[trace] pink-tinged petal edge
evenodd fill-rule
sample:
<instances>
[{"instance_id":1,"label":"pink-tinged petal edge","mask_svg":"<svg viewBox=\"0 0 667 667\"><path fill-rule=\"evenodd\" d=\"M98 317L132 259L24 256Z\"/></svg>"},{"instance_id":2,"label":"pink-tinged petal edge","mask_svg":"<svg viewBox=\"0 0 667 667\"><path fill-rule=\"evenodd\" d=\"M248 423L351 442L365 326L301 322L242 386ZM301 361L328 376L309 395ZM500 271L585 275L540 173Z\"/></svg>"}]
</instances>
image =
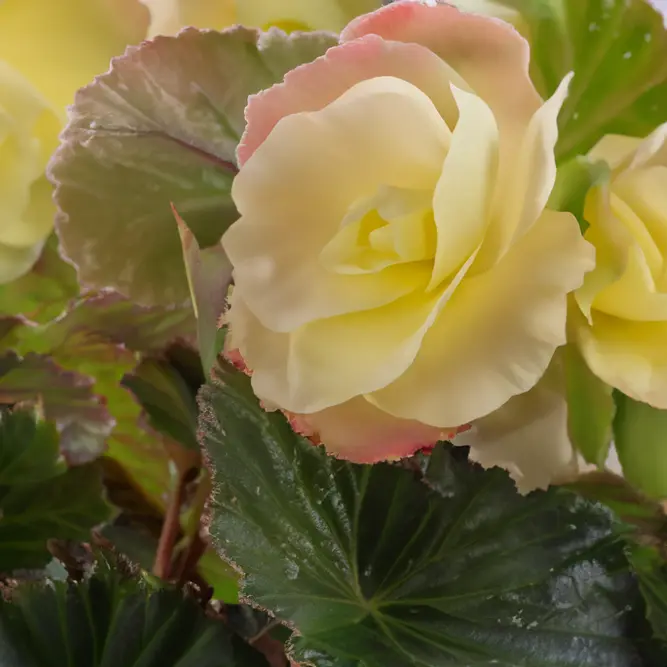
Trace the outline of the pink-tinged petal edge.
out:
<instances>
[{"instance_id":1,"label":"pink-tinged petal edge","mask_svg":"<svg viewBox=\"0 0 667 667\"><path fill-rule=\"evenodd\" d=\"M246 127L237 150L238 163L242 166L262 143L282 117L295 113L320 110L361 80L381 76L395 76L415 84L432 99L448 124L456 120L456 108L449 89L447 78L461 89L469 86L492 107L499 123L524 125L542 103L530 79L529 70L529 45L513 27L497 19L462 12L449 5L428 6L412 0L404 0L354 19L341 33L341 44L330 49L326 54L287 73L283 82L250 97L245 113Z\"/></svg>"},{"instance_id":2,"label":"pink-tinged petal edge","mask_svg":"<svg viewBox=\"0 0 667 667\"><path fill-rule=\"evenodd\" d=\"M352 86L367 79L383 76L393 76L410 82L429 96L445 119L455 121L457 112L449 85L451 80L460 87L466 84L437 55L417 44L390 42L372 34L331 48L322 56L287 73L283 82L250 97L245 111L246 127L237 150L238 163L241 167L264 141L275 126L283 117L300 112L318 111L330 104Z\"/></svg>"},{"instance_id":3,"label":"pink-tinged petal edge","mask_svg":"<svg viewBox=\"0 0 667 667\"><path fill-rule=\"evenodd\" d=\"M469 425L449 429L438 429L416 421L397 418L385 413L361 397L357 397L340 405L308 415L283 412L294 431L309 440L315 445L323 445L328 453L337 458L365 464L408 457L419 451L429 454L439 441L451 439L457 434L469 430ZM225 354L226 359L242 372L252 375L238 350L227 350Z\"/></svg>"},{"instance_id":4,"label":"pink-tinged petal edge","mask_svg":"<svg viewBox=\"0 0 667 667\"><path fill-rule=\"evenodd\" d=\"M529 43L511 26L500 19L464 12L448 4L427 5L411 0L403 0L383 7L374 12L355 18L341 33L340 39L342 44L372 34L387 40L420 44L435 53L456 70L491 107L502 125L502 121L525 123L542 103L529 75L530 53Z\"/></svg>"}]
</instances>

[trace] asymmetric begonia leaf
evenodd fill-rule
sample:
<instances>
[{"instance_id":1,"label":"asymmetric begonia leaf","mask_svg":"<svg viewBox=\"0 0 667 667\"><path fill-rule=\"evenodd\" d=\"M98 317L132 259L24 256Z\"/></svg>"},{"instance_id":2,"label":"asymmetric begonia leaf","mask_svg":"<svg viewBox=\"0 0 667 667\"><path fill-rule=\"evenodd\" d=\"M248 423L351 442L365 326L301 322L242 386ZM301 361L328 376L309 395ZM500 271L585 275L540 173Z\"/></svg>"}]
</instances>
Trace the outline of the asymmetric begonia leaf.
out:
<instances>
[{"instance_id":1,"label":"asymmetric begonia leaf","mask_svg":"<svg viewBox=\"0 0 667 667\"><path fill-rule=\"evenodd\" d=\"M7 667L143 667L269 667L263 655L232 634L220 620L207 617L196 601L186 598L179 591L151 590L147 585L112 574L104 573L79 584L56 582L49 586L25 585L13 590L10 601L0 601L0 658Z\"/></svg>"},{"instance_id":2,"label":"asymmetric begonia leaf","mask_svg":"<svg viewBox=\"0 0 667 667\"><path fill-rule=\"evenodd\" d=\"M324 665L461 667L494 665L535 667L633 667L642 663L647 630L641 600L607 510L560 489L520 497L506 473L497 469L486 471L452 456L445 447L436 448L429 461L424 482L408 469L386 464L354 465L326 456L323 450L294 434L281 414L262 411L246 376L226 367L216 370L214 383L201 393L203 439L214 473L215 489L211 532L219 548L246 573L242 593L299 629L294 659ZM328 654L336 661L316 657Z\"/></svg>"}]
</instances>

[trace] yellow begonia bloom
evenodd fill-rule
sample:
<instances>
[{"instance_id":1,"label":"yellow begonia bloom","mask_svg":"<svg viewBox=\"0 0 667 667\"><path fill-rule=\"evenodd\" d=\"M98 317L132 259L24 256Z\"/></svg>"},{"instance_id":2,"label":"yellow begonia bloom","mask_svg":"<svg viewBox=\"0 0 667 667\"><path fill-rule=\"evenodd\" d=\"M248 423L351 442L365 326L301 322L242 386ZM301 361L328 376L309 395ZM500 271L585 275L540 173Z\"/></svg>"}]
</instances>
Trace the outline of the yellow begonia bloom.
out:
<instances>
[{"instance_id":1,"label":"yellow begonia bloom","mask_svg":"<svg viewBox=\"0 0 667 667\"><path fill-rule=\"evenodd\" d=\"M220 29L236 24L265 29L275 26L289 32L297 30L325 30L338 32L354 17L373 10L381 4L381 0L142 0L150 10L152 18L149 36L160 34L175 34L185 26Z\"/></svg>"},{"instance_id":2,"label":"yellow begonia bloom","mask_svg":"<svg viewBox=\"0 0 667 667\"><path fill-rule=\"evenodd\" d=\"M433 6L400 1L352 22L341 34L341 43L324 56L287 74L284 82L251 98L246 110L247 128L237 152L241 169L231 192L241 216L223 237L223 245L234 267L235 286L229 315L231 346L238 349L252 375L253 388L266 405L294 414L301 431L317 434L331 453L362 462L407 455L454 428L485 416L536 384L565 336L567 294L581 285L584 273L594 266L593 248L584 241L573 215L544 210L557 173L553 151L557 135L557 116L567 90L567 79L546 104L538 97L528 75L528 44L506 24L444 5Z\"/></svg>"},{"instance_id":3,"label":"yellow begonia bloom","mask_svg":"<svg viewBox=\"0 0 667 667\"><path fill-rule=\"evenodd\" d=\"M601 379L632 397L662 409L667 408L667 125L663 125L645 140L609 134L591 152L589 157L606 161L612 170L609 182L592 189L587 196L584 216L589 225L584 237L595 246L597 254L596 269L587 276L583 286L575 294L578 307L573 310L572 330L590 367Z\"/></svg>"},{"instance_id":4,"label":"yellow begonia bloom","mask_svg":"<svg viewBox=\"0 0 667 667\"><path fill-rule=\"evenodd\" d=\"M129 42L141 40L147 28L149 15L136 0L4 0L0 5L0 174L0 283L11 281L29 269L39 255L42 245L52 228L54 213L50 186L43 173L51 153L57 145L58 135L65 121L65 106L73 101L75 91L90 81L95 75L108 69L111 57L122 53Z\"/></svg>"}]
</instances>

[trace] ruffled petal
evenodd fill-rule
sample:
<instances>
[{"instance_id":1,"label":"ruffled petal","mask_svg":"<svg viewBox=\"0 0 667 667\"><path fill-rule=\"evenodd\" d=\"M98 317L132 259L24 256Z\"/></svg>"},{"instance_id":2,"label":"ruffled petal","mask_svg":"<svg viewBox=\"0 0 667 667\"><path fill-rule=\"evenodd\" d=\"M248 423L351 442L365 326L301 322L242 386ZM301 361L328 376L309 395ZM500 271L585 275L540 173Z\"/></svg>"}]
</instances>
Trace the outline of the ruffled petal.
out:
<instances>
[{"instance_id":1,"label":"ruffled petal","mask_svg":"<svg viewBox=\"0 0 667 667\"><path fill-rule=\"evenodd\" d=\"M351 22L341 34L341 42L350 41L372 33L390 41L419 44L426 47L438 55L460 75L478 95L482 97L494 111L502 132L512 127L525 125L540 106L542 102L531 81L528 69L530 56L528 43L508 23L471 13L465 13L448 4L429 5L408 0L391 3L376 12L362 16Z\"/></svg>"},{"instance_id":2,"label":"ruffled petal","mask_svg":"<svg viewBox=\"0 0 667 667\"><path fill-rule=\"evenodd\" d=\"M645 402L660 409L667 409L667 347L664 343L667 339L667 322L638 322L621 319L593 310L591 327L578 312L573 312L571 324L582 353L591 370L605 382L638 401Z\"/></svg>"},{"instance_id":3,"label":"ruffled petal","mask_svg":"<svg viewBox=\"0 0 667 667\"><path fill-rule=\"evenodd\" d=\"M511 245L534 224L544 209L555 183L556 175L556 165L554 149L558 136L557 118L566 97L571 76L567 76L561 83L554 95L536 111L519 137L518 133L501 135L504 139L501 149L501 157L493 207L493 217L477 261L477 270L484 270L498 261Z\"/></svg>"},{"instance_id":4,"label":"ruffled petal","mask_svg":"<svg viewBox=\"0 0 667 667\"><path fill-rule=\"evenodd\" d=\"M566 295L581 284L584 273L594 265L594 250L581 236L576 219L569 214L546 211L528 233L509 250L501 262L490 271L464 280L427 334L416 360L404 375L386 388L370 395L370 400L394 416L413 418L433 426L469 423L497 409L512 397L533 387L545 371L557 347L565 342Z\"/></svg>"},{"instance_id":5,"label":"ruffled petal","mask_svg":"<svg viewBox=\"0 0 667 667\"><path fill-rule=\"evenodd\" d=\"M567 404L564 393L564 381L561 368L557 363L553 363L538 384L529 391L514 397L496 411L475 422L471 430L456 436L454 444L471 446L470 458L486 468L499 467L506 469L514 480L519 491L524 494L537 489L546 489L551 484L569 481L585 468L585 462L574 450L569 439L567 425Z\"/></svg>"},{"instance_id":6,"label":"ruffled petal","mask_svg":"<svg viewBox=\"0 0 667 667\"><path fill-rule=\"evenodd\" d=\"M390 76L408 81L428 95L449 126L453 127L458 116L458 112L449 87L450 82L462 89L468 89L465 81L431 51L416 44L395 43L386 41L374 35L369 36L329 49L325 55L308 64L298 67L287 74L283 82L250 97L245 113L247 124L237 152L239 164L243 165L263 142L282 118L302 111L316 111L324 108L360 81L377 77Z\"/></svg>"},{"instance_id":7,"label":"ruffled petal","mask_svg":"<svg viewBox=\"0 0 667 667\"><path fill-rule=\"evenodd\" d=\"M325 445L328 454L358 463L374 463L380 461L404 458L423 448L433 446L439 441L451 437L456 429L441 429L430 427L415 421L396 418L383 412L360 396L342 404L308 415L288 415L293 427L297 432Z\"/></svg>"}]
</instances>

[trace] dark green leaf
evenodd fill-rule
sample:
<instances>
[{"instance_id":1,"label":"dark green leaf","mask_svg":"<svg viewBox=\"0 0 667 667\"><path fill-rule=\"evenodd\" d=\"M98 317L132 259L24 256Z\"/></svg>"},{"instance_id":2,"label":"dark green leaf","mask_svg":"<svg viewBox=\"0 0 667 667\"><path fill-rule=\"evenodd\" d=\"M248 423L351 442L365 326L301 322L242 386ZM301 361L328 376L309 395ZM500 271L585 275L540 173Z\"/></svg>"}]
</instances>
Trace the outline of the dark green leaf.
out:
<instances>
[{"instance_id":1,"label":"dark green leaf","mask_svg":"<svg viewBox=\"0 0 667 667\"><path fill-rule=\"evenodd\" d=\"M57 432L53 424L39 420L34 412L23 409L0 411L0 573L7 573L17 569L36 569L46 565L51 557L47 549L47 540L54 539L89 540L90 529L108 518L110 509L104 499L99 468L93 465L82 466L67 470L60 459Z\"/></svg>"},{"instance_id":2,"label":"dark green leaf","mask_svg":"<svg viewBox=\"0 0 667 667\"><path fill-rule=\"evenodd\" d=\"M229 632L220 621L206 617L196 602L175 591L161 590L152 591L146 586L109 574L105 576L97 576L82 584L65 584L58 582L48 587L24 586L12 592L12 602L0 602L0 664L9 667L268 667L263 656Z\"/></svg>"},{"instance_id":3,"label":"dark green leaf","mask_svg":"<svg viewBox=\"0 0 667 667\"><path fill-rule=\"evenodd\" d=\"M68 469L60 454L58 434L54 424L39 419L37 411L27 408L17 409L12 412L6 409L0 408L0 488L15 485L34 484L63 474Z\"/></svg>"},{"instance_id":4,"label":"dark green leaf","mask_svg":"<svg viewBox=\"0 0 667 667\"><path fill-rule=\"evenodd\" d=\"M575 482L568 485L569 488L592 501L602 503L611 509L614 513L623 523L618 526L619 532L626 532L630 526L635 528L634 534L640 540L667 540L667 518L662 504L645 496L623 478L608 472L601 472L597 471L580 476Z\"/></svg>"},{"instance_id":5,"label":"dark green leaf","mask_svg":"<svg viewBox=\"0 0 667 667\"><path fill-rule=\"evenodd\" d=\"M662 15L645 0L497 0L502 4L518 9L528 24L531 44L531 74L543 96L551 95L568 72L574 71L575 75L559 119L560 129L556 155L563 160L588 151L605 134L613 133L643 136L667 120L667 34L664 28Z\"/></svg>"},{"instance_id":6,"label":"dark green leaf","mask_svg":"<svg viewBox=\"0 0 667 667\"><path fill-rule=\"evenodd\" d=\"M657 550L650 547L633 546L632 550L631 561L639 578L640 588L647 605L647 615L652 626L656 637L664 642L667 641L667 561L664 555L660 555ZM667 655L667 644L666 642L664 649Z\"/></svg>"},{"instance_id":7,"label":"dark green leaf","mask_svg":"<svg viewBox=\"0 0 667 667\"><path fill-rule=\"evenodd\" d=\"M441 446L429 460L426 485L407 469L388 465L360 466L336 460L294 434L280 414L261 411L246 376L226 368L216 373L217 381L202 392L203 437L216 477L211 532L220 548L246 572L243 593L284 620L293 622L302 635L298 657L314 650L371 667L488 665L556 667L627 667L639 665L643 608L607 511L564 491L536 492L527 497L519 496L504 471L485 471L454 458Z\"/></svg>"},{"instance_id":8,"label":"dark green leaf","mask_svg":"<svg viewBox=\"0 0 667 667\"><path fill-rule=\"evenodd\" d=\"M123 385L132 391L146 411L151 426L187 448L198 451L199 447L196 436L197 426L197 407L194 395L184 380L174 368L166 362L150 358L142 361L133 372L123 378Z\"/></svg>"},{"instance_id":9,"label":"dark green leaf","mask_svg":"<svg viewBox=\"0 0 667 667\"><path fill-rule=\"evenodd\" d=\"M171 202L185 218L202 248L215 244L237 215L229 192L235 172L235 150L245 124L243 113L249 95L280 81L285 72L320 55L336 41L333 35L313 33L290 37L276 31L264 36L258 45L258 32L237 28L223 32L186 30L175 37L159 37L127 52L112 62L112 70L78 93L62 143L51 164L50 175L56 185L57 227L66 254L77 266L81 282L100 289L111 286L137 302L147 305L183 303L189 296L178 233L170 207Z\"/></svg>"},{"instance_id":10,"label":"dark green leaf","mask_svg":"<svg viewBox=\"0 0 667 667\"><path fill-rule=\"evenodd\" d=\"M667 498L667 410L660 410L647 404L636 401L618 392L614 392L616 407L616 416L614 422L614 440L625 478L652 498Z\"/></svg>"}]
</instances>

